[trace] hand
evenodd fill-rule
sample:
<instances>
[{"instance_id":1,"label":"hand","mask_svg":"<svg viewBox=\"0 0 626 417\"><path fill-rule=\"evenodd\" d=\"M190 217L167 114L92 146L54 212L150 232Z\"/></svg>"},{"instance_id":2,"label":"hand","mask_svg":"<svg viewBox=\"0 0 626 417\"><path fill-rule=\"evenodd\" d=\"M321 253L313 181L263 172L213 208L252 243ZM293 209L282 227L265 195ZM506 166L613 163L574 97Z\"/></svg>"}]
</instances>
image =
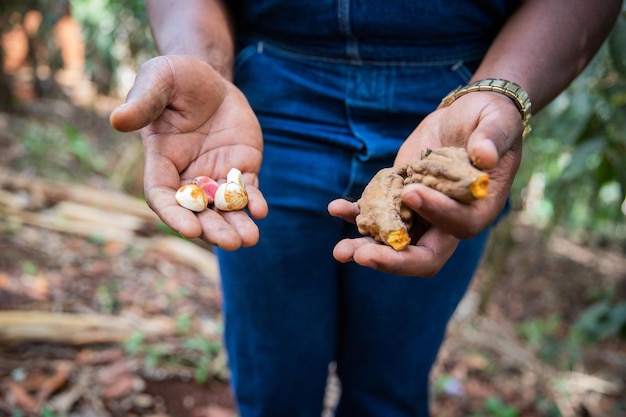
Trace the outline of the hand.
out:
<instances>
[{"instance_id":1,"label":"hand","mask_svg":"<svg viewBox=\"0 0 626 417\"><path fill-rule=\"evenodd\" d=\"M521 159L521 136L523 128L520 115L512 101L496 93L484 92L474 92L460 98L448 107L437 110L424 119L399 150L395 164L402 164L419 158L422 149L449 146L466 147L473 162L476 166L487 171L490 177L489 197L469 204L460 203L431 188L418 184L406 185L402 192L403 201L414 211L414 226L411 232L415 243L399 253L387 246L376 242L370 237L342 240L335 246L333 256L342 263L351 261L382 271L403 275L428 277L437 273L452 255L460 240L474 237L490 225L504 206ZM354 224L358 209L356 204L340 199L329 203L329 213Z\"/></svg>"},{"instance_id":2,"label":"hand","mask_svg":"<svg viewBox=\"0 0 626 417\"><path fill-rule=\"evenodd\" d=\"M216 209L195 213L179 206L174 199L175 192L182 184L189 183L195 176L206 175L218 180L226 178L227 172L234 167L242 171L249 196L248 213L254 218L263 218L267 213L267 204L258 188L258 173L261 165L263 146L260 126L244 95L233 85L220 76L210 65L196 58L185 56L161 56L148 61L142 66L125 103L114 110L110 117L111 125L120 132L141 129L145 156L144 186L147 203L167 225L187 238L202 238L206 241L228 250L256 244L259 237L258 228L245 211L223 212Z\"/></svg>"}]
</instances>

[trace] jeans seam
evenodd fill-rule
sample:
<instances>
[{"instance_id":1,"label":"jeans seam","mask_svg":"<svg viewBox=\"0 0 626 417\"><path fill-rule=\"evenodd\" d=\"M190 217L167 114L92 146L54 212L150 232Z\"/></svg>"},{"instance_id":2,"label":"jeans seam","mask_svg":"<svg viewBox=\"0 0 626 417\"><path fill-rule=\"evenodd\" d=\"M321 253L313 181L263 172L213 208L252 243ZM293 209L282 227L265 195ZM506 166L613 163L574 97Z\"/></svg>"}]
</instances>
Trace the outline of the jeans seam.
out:
<instances>
[{"instance_id":1,"label":"jeans seam","mask_svg":"<svg viewBox=\"0 0 626 417\"><path fill-rule=\"evenodd\" d=\"M346 45L346 54L350 62L357 64L360 64L362 61L360 57L357 39L352 32L350 22L350 0L339 0L337 4L339 32L345 37Z\"/></svg>"}]
</instances>

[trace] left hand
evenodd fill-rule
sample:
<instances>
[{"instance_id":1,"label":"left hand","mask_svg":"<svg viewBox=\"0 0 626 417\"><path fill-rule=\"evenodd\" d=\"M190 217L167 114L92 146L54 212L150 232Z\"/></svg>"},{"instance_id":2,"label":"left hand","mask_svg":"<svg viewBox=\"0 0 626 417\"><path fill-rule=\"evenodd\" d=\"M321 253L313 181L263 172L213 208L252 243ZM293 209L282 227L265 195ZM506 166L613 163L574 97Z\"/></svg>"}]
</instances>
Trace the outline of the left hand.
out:
<instances>
[{"instance_id":1,"label":"left hand","mask_svg":"<svg viewBox=\"0 0 626 417\"><path fill-rule=\"evenodd\" d=\"M341 240L335 247L333 254L340 263L350 261L382 271L402 275L427 277L435 275L445 264L455 251L460 239L468 239L477 235L490 225L503 208L507 200L514 177L521 160L523 126L520 115L514 103L503 95L489 92L474 92L461 97L447 107L436 110L425 118L406 140L398 152L394 165L406 163L420 158L422 149L446 146L466 147L475 166L488 172L490 178L489 197L469 204L460 203L435 190L420 184L406 185L402 192L403 201L415 212L412 233L416 241L404 250L399 252L368 237ZM330 214L353 223L359 212L357 204L341 199L331 201L328 207Z\"/></svg>"}]
</instances>

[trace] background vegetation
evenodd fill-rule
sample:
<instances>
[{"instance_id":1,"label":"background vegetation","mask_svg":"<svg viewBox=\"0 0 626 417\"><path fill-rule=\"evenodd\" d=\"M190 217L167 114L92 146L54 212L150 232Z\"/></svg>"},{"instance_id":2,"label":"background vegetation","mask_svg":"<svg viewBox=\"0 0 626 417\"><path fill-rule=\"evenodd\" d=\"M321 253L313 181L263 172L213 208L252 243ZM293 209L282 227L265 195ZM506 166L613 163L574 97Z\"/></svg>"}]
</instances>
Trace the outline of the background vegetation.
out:
<instances>
[{"instance_id":1,"label":"background vegetation","mask_svg":"<svg viewBox=\"0 0 626 417\"><path fill-rule=\"evenodd\" d=\"M626 13L623 12L604 47L580 77L544 111L535 118L534 131L525 148L526 155L525 162L514 188L513 199L519 207L529 202L534 220L549 230L555 227L563 227L575 236L595 245L606 241L617 242L623 245L626 238L625 212L626 172L623 168L626 157Z\"/></svg>"}]
</instances>

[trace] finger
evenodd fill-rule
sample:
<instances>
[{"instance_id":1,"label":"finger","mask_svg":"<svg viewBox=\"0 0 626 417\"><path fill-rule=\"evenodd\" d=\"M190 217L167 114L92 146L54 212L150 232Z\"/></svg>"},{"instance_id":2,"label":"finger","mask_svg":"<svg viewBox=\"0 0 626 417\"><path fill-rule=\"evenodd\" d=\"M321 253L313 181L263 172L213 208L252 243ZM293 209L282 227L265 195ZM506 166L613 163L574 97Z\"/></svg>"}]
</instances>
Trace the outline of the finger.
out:
<instances>
[{"instance_id":1,"label":"finger","mask_svg":"<svg viewBox=\"0 0 626 417\"><path fill-rule=\"evenodd\" d=\"M174 79L166 60L161 57L150 60L143 64L138 72L133 86L127 95L126 102L114 109L110 116L110 125L118 131L126 132L141 129L157 118L164 110L170 101Z\"/></svg>"},{"instance_id":2,"label":"finger","mask_svg":"<svg viewBox=\"0 0 626 417\"><path fill-rule=\"evenodd\" d=\"M515 106L508 98L496 96L497 100L491 102L483 110L478 124L468 139L467 147L468 153L474 165L481 169L490 169L496 166L500 158L520 140L523 130L523 125L521 115Z\"/></svg>"},{"instance_id":3,"label":"finger","mask_svg":"<svg viewBox=\"0 0 626 417\"><path fill-rule=\"evenodd\" d=\"M165 187L154 187L146 191L146 199L148 204L152 209L168 227L185 237L191 239L196 238L201 236L203 229L196 215L191 211L178 205L175 199L175 190Z\"/></svg>"},{"instance_id":4,"label":"finger","mask_svg":"<svg viewBox=\"0 0 626 417\"><path fill-rule=\"evenodd\" d=\"M218 211L218 212L233 230L237 233L238 241L232 237L228 239L224 239L225 236L218 232L219 236L216 236L214 240L220 247L226 250L233 250L238 249L239 246L249 247L258 243L259 237L259 231L258 227L245 211L241 210L242 211L222 212ZM237 242L238 246L234 244Z\"/></svg>"},{"instance_id":5,"label":"finger","mask_svg":"<svg viewBox=\"0 0 626 417\"><path fill-rule=\"evenodd\" d=\"M358 248L367 245L371 244L376 245L382 245L370 237L361 237L359 238L349 238L343 239L336 244L333 250L333 256L338 262L346 263L354 260L354 254Z\"/></svg>"},{"instance_id":6,"label":"finger","mask_svg":"<svg viewBox=\"0 0 626 417\"><path fill-rule=\"evenodd\" d=\"M450 198L443 193L421 184L409 184L403 188L401 196L403 201L422 218L429 223L436 225L439 229L460 239L467 239L475 236L491 223L496 213L491 215L486 206L492 202L483 200L467 204L460 203Z\"/></svg>"},{"instance_id":7,"label":"finger","mask_svg":"<svg viewBox=\"0 0 626 417\"><path fill-rule=\"evenodd\" d=\"M172 162L156 153L146 149L146 154L144 170L144 192L147 203L158 216L171 228L185 237L190 238L196 238L201 236L202 232L202 226L194 213L180 206L176 201L175 196L176 190L180 187L181 181L178 171Z\"/></svg>"},{"instance_id":8,"label":"finger","mask_svg":"<svg viewBox=\"0 0 626 417\"><path fill-rule=\"evenodd\" d=\"M253 186L246 184L246 190L248 194L249 199L247 209L252 217L256 219L261 219L266 217L268 213L268 205L261 191L257 188Z\"/></svg>"},{"instance_id":9,"label":"finger","mask_svg":"<svg viewBox=\"0 0 626 417\"><path fill-rule=\"evenodd\" d=\"M241 247L244 240L241 234L236 227L232 225L233 219L227 220L224 216L224 212L210 209L196 214L202 229L202 239L208 243L229 251L235 250ZM242 214L246 217L248 215Z\"/></svg>"},{"instance_id":10,"label":"finger","mask_svg":"<svg viewBox=\"0 0 626 417\"><path fill-rule=\"evenodd\" d=\"M267 216L268 212L268 205L262 194L256 187L246 186L249 198L249 200L246 210L240 210L228 212L215 209L215 212L221 216L223 222L227 223L237 234L238 240L228 229L228 235L224 231L225 225L218 225L221 230L217 230L214 223L210 228L204 227L205 238L210 240L225 250L235 250L240 246L249 247L258 243L259 237L259 228L251 218L261 219Z\"/></svg>"},{"instance_id":11,"label":"finger","mask_svg":"<svg viewBox=\"0 0 626 417\"><path fill-rule=\"evenodd\" d=\"M225 250L235 250L242 246L249 247L258 243L259 237L259 231L258 227L250 217L251 216L257 219L264 218L268 212L268 208L267 203L262 194L256 187L246 186L249 198L247 210L239 210L230 212L217 210L206 210L198 215L203 227L203 239L208 242L216 245Z\"/></svg>"},{"instance_id":12,"label":"finger","mask_svg":"<svg viewBox=\"0 0 626 417\"><path fill-rule=\"evenodd\" d=\"M150 190L149 204L160 218L172 229L186 238L191 239L201 237L208 243L213 244L226 250L235 250L242 246L252 246L259 241L259 229L245 211L224 212L213 210L205 210L199 213L195 213L178 205L173 197L174 190L154 188Z\"/></svg>"},{"instance_id":13,"label":"finger","mask_svg":"<svg viewBox=\"0 0 626 417\"><path fill-rule=\"evenodd\" d=\"M357 203L348 201L344 199L338 199L331 201L328 205L328 211L332 216L342 218L343 220L354 224L356 217L360 212Z\"/></svg>"},{"instance_id":14,"label":"finger","mask_svg":"<svg viewBox=\"0 0 626 417\"><path fill-rule=\"evenodd\" d=\"M337 243L332 255L340 262L346 262L353 261L358 264L384 272L398 275L420 277L430 277L436 274L453 254L458 244L458 239L432 228L422 236L416 245L411 245L402 251L396 251L388 246L376 242L370 238L345 239Z\"/></svg>"}]
</instances>

